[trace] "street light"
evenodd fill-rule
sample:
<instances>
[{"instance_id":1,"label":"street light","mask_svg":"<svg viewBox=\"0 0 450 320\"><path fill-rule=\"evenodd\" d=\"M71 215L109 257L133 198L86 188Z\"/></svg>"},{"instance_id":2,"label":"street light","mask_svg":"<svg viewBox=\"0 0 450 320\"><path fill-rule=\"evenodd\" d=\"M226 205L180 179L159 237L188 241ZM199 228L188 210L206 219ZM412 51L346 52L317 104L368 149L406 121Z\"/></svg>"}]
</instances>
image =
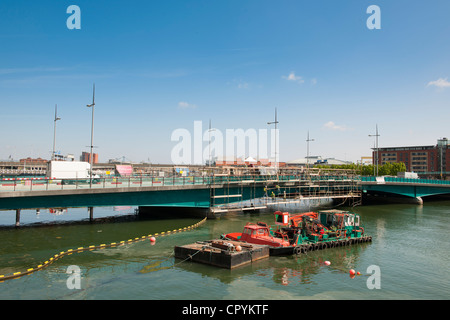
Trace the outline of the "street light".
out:
<instances>
[{"instance_id":1,"label":"street light","mask_svg":"<svg viewBox=\"0 0 450 320\"><path fill-rule=\"evenodd\" d=\"M213 128L211 128L211 120L209 120L209 127L208 131L209 137L209 153L208 166L211 167L211 160L212 162L211 155L211 132L216 130Z\"/></svg>"},{"instance_id":2,"label":"street light","mask_svg":"<svg viewBox=\"0 0 450 320\"><path fill-rule=\"evenodd\" d=\"M52 160L55 160L55 149L56 133L56 122L59 120L61 120L61 118L57 117L57 105L55 105L55 109L54 126L54 132L53 145Z\"/></svg>"},{"instance_id":3,"label":"street light","mask_svg":"<svg viewBox=\"0 0 450 320\"><path fill-rule=\"evenodd\" d=\"M90 155L90 188L92 188L92 184L93 160L93 142L94 122L94 117L95 97L95 82L93 85L93 97L92 104L87 105L87 107L92 107L92 115L91 132L91 136Z\"/></svg>"},{"instance_id":4,"label":"street light","mask_svg":"<svg viewBox=\"0 0 450 320\"><path fill-rule=\"evenodd\" d=\"M277 125L279 122L277 120L277 108L275 108L275 121L271 122L267 122L268 125L275 124L275 166L277 178L278 180L278 170L277 153Z\"/></svg>"},{"instance_id":5,"label":"street light","mask_svg":"<svg viewBox=\"0 0 450 320\"><path fill-rule=\"evenodd\" d=\"M376 159L375 163L376 167L376 176L378 176L378 165L379 159L378 142L378 137L380 136L378 132L378 127L376 124L376 134L374 135L370 135L369 133L369 137L371 137L375 136L376 138Z\"/></svg>"},{"instance_id":6,"label":"street light","mask_svg":"<svg viewBox=\"0 0 450 320\"><path fill-rule=\"evenodd\" d=\"M307 133L307 141L306 139L307 145L307 170L309 174L309 142L314 141L314 139L310 139L309 134L309 130Z\"/></svg>"}]
</instances>

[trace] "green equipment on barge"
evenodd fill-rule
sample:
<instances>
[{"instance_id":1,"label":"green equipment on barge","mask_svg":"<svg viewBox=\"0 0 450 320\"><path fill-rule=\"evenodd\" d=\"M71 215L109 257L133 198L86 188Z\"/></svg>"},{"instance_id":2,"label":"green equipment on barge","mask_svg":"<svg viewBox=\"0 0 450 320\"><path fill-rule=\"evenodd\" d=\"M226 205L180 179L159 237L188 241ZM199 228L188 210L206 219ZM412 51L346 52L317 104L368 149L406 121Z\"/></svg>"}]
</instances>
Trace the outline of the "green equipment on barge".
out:
<instances>
[{"instance_id":1,"label":"green equipment on barge","mask_svg":"<svg viewBox=\"0 0 450 320\"><path fill-rule=\"evenodd\" d=\"M294 253L298 254L310 251L349 245L359 243L372 241L372 237L365 234L365 229L359 214L348 211L332 209L319 211L318 213L314 212L290 216L288 212L282 212L278 211L274 213L277 228L274 232L275 236L280 236L288 238L294 248Z\"/></svg>"},{"instance_id":2,"label":"green equipment on barge","mask_svg":"<svg viewBox=\"0 0 450 320\"><path fill-rule=\"evenodd\" d=\"M274 255L299 254L311 251L372 241L372 237L365 234L364 227L358 214L347 211L333 209L316 212L310 212L292 215L287 212L276 211L274 214L276 227L269 226L265 223L260 222L256 223L247 223L244 228L243 232L230 233L222 235L222 238L232 240L264 245L268 245L270 249L270 255Z\"/></svg>"}]
</instances>

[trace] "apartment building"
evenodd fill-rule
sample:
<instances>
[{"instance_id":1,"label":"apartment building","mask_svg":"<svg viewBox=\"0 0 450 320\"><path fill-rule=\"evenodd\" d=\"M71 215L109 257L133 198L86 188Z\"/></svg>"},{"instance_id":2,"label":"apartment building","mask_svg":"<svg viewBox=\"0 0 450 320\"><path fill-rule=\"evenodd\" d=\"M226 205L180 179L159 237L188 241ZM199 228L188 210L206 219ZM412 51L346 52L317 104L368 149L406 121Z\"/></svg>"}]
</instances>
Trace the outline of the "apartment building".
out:
<instances>
[{"instance_id":1,"label":"apartment building","mask_svg":"<svg viewBox=\"0 0 450 320\"><path fill-rule=\"evenodd\" d=\"M373 148L372 158L374 163L381 165L388 163L394 163L401 162L405 164L407 171L421 173L424 175L436 176L443 175L450 175L450 146L448 138L443 138L438 140L436 145L418 146L390 147Z\"/></svg>"}]
</instances>

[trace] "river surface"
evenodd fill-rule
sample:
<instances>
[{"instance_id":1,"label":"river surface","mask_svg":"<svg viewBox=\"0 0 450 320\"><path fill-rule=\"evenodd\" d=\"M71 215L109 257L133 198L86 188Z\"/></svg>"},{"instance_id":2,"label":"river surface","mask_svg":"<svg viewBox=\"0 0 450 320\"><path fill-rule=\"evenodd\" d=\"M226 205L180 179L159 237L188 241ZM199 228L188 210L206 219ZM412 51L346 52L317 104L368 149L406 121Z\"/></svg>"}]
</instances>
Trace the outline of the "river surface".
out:
<instances>
[{"instance_id":1,"label":"river surface","mask_svg":"<svg viewBox=\"0 0 450 320\"><path fill-rule=\"evenodd\" d=\"M0 282L0 299L104 299L212 300L321 299L422 299L445 300L450 298L449 247L450 201L440 202L427 202L422 205L393 204L356 207L352 210L360 214L367 233L373 236L373 242L311 252L306 255L268 258L246 266L231 270L175 259L173 255L174 246L217 238L223 233L241 231L247 221L263 221L273 225L273 214L269 212L228 214L219 219L209 220L197 229L157 238L155 245L147 240L112 248L82 252L63 257L44 269L17 279ZM61 221L87 219L87 209L71 209L59 216L51 215L45 209L38 215L33 211L22 211L21 228L0 228L0 275L5 275L35 267L59 252L86 246L114 242L184 227L199 222L199 218L137 220L133 221L75 224L63 225ZM74 264L80 268L80 288L69 289L67 269ZM95 216L127 215L133 212L134 208L125 208L121 211L116 211L112 208L95 208ZM13 225L15 220L14 212L0 212L0 225ZM37 222L53 224L45 227L25 227ZM359 276L349 277L349 269L361 272ZM325 265L324 261L330 261L330 266Z\"/></svg>"}]
</instances>

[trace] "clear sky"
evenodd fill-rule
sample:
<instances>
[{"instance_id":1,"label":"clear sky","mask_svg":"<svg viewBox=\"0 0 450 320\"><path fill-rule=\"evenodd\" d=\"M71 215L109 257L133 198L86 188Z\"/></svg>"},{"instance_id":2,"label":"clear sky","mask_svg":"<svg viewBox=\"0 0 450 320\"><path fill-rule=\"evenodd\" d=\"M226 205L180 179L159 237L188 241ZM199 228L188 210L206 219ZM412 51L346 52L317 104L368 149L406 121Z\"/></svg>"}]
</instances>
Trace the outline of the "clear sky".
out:
<instances>
[{"instance_id":1,"label":"clear sky","mask_svg":"<svg viewBox=\"0 0 450 320\"><path fill-rule=\"evenodd\" d=\"M177 143L171 140L171 134L180 127L194 133L194 121L202 121L204 132L210 118L213 126L223 133L228 129L268 129L277 106L280 134L280 161L305 157L307 131L314 141L310 143L310 154L355 161L370 154L376 140L370 136L378 123L380 146L433 145L439 137L449 137L450 93L450 1L357 0L325 1L279 0L152 1L48 0L1 0L0 9L0 159L31 157L51 158L54 108L58 104L56 147L62 154L72 153L77 157L90 146L91 110L85 106L92 102L92 84L96 85L94 141L101 162L123 157L136 162L171 163L171 151ZM372 15L365 12L371 4L381 8L381 29L367 29L366 21ZM81 8L81 29L68 29L66 22L71 15L65 11L71 4Z\"/></svg>"}]
</instances>

